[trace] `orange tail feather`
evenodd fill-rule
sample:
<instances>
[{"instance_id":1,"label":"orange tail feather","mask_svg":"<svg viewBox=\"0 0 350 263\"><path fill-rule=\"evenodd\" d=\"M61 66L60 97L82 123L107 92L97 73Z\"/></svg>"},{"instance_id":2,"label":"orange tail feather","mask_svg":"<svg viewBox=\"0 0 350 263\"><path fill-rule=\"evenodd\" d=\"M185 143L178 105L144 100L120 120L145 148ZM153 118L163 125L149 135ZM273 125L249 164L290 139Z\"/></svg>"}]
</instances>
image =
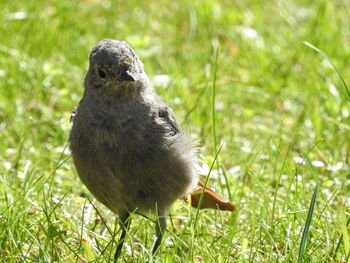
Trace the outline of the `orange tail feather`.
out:
<instances>
[{"instance_id":1,"label":"orange tail feather","mask_svg":"<svg viewBox=\"0 0 350 263\"><path fill-rule=\"evenodd\" d=\"M202 202L200 209L210 208L225 211L233 211L235 206L231 203L225 198L219 194L217 193L212 189L208 187L207 186L204 190ZM203 183L199 182L198 183L198 188L194 191L191 194L191 203L192 207L196 208L200 207L199 206L200 197L204 187Z\"/></svg>"}]
</instances>

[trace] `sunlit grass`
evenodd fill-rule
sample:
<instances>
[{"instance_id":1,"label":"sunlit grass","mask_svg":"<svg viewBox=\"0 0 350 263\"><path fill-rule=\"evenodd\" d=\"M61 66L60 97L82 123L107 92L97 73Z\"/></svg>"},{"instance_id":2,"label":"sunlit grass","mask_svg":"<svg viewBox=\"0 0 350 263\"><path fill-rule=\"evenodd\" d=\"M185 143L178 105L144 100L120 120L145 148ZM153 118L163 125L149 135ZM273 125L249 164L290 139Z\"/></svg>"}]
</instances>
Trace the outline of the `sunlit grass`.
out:
<instances>
[{"instance_id":1,"label":"sunlit grass","mask_svg":"<svg viewBox=\"0 0 350 263\"><path fill-rule=\"evenodd\" d=\"M83 91L82 85L90 50L100 39L108 37L127 41L135 48L158 92L174 110L187 133L201 144L202 173L207 174L219 150L208 184L231 199L237 209L234 213L211 211L197 211L180 201L172 207L165 240L157 257L159 262L297 262L314 188L320 184L302 254L302 262L346 262L349 254L350 182L350 109L349 84L350 31L348 27L350 4L343 0L327 1L228 1L112 1L15 1L0 1L0 136L0 262L109 262L112 258L117 243L110 238L120 233L116 217L92 197L78 179L67 149L70 111L78 103ZM144 262L151 257L150 250L154 241L154 223L135 214L122 256L122 262Z\"/></svg>"}]
</instances>

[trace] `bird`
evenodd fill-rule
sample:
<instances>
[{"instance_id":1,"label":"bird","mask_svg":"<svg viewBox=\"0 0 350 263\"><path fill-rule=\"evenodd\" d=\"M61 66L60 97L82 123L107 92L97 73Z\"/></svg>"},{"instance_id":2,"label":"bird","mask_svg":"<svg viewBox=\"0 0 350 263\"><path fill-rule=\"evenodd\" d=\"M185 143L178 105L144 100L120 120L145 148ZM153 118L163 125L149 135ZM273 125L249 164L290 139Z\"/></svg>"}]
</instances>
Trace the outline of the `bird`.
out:
<instances>
[{"instance_id":1,"label":"bird","mask_svg":"<svg viewBox=\"0 0 350 263\"><path fill-rule=\"evenodd\" d=\"M91 51L89 57L89 66L84 81L84 90L82 98L72 114L72 126L69 138L69 144L73 161L79 177L96 199L120 217L121 233L114 257L116 262L121 253L126 234L131 224L130 214L135 211L142 213L149 213L157 215L156 230L156 239L152 249L152 254L156 253L161 243L163 235L166 230L166 213L176 200L189 195L193 192L191 205L198 208L200 195L203 190L204 196L201 208L216 208L232 211L233 207L230 203L199 182L196 168L197 160L197 147L186 135L179 124L172 109L166 105L153 88L150 80L144 69L144 65L130 45L123 41L108 39L102 39Z\"/></svg>"}]
</instances>

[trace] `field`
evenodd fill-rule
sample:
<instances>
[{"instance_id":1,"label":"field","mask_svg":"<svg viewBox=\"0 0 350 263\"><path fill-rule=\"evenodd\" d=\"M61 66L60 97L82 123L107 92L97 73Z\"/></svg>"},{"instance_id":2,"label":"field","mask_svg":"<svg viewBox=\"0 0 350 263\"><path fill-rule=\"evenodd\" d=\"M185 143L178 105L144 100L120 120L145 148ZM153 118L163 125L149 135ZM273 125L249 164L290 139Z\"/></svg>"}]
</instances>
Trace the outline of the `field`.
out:
<instances>
[{"instance_id":1,"label":"field","mask_svg":"<svg viewBox=\"0 0 350 263\"><path fill-rule=\"evenodd\" d=\"M187 134L201 145L200 166L203 180L209 175L208 185L229 198L236 206L235 213L192 209L186 202L178 201L171 209L165 238L159 253L153 259L150 253L154 237L154 220L135 215L119 262L265 262L350 262L350 252L350 29L349 24L350 2L345 0L239 1L222 0L180 1L115 1L95 0L73 1L14 0L0 2L0 137L0 262L110 262L117 244L111 237L119 234L118 219L92 196L79 180L68 150L67 138L71 127L70 112L78 103L82 95L89 51L102 38L126 40L138 53L156 90L173 109Z\"/></svg>"}]
</instances>

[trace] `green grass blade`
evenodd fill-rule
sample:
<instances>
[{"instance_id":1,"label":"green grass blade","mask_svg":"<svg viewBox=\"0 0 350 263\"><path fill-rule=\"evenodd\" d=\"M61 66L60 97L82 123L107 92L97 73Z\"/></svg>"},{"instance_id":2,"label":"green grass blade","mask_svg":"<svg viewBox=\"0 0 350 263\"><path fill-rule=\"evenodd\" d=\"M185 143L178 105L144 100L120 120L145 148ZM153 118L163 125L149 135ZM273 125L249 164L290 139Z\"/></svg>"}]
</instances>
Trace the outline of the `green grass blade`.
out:
<instances>
[{"instance_id":1,"label":"green grass blade","mask_svg":"<svg viewBox=\"0 0 350 263\"><path fill-rule=\"evenodd\" d=\"M313 196L311 202L309 209L307 218L304 229L300 246L298 258L298 263L302 263L303 261L303 257L307 239L307 237L310 227L313 213L316 202L317 194L319 185L317 184L314 190Z\"/></svg>"},{"instance_id":2,"label":"green grass blade","mask_svg":"<svg viewBox=\"0 0 350 263\"><path fill-rule=\"evenodd\" d=\"M214 63L214 68L213 77L212 90L213 94L212 95L212 123L213 127L212 130L213 134L213 138L215 154L217 153L217 143L216 124L216 86L217 74L218 58L219 52L218 47L214 46L214 54L215 58Z\"/></svg>"},{"instance_id":3,"label":"green grass blade","mask_svg":"<svg viewBox=\"0 0 350 263\"><path fill-rule=\"evenodd\" d=\"M341 219L341 229L343 238L344 246L345 251L347 260L346 261L347 263L349 258L350 252L350 242L349 233L347 228L346 211L346 207L344 203Z\"/></svg>"},{"instance_id":4,"label":"green grass blade","mask_svg":"<svg viewBox=\"0 0 350 263\"><path fill-rule=\"evenodd\" d=\"M304 41L303 43L307 46L311 48L321 55L324 58L330 63L332 67L335 71L340 79L343 86L346 92L349 99L350 101L350 92L349 88L342 75L338 69L331 60L324 52L313 45L311 43Z\"/></svg>"}]
</instances>

